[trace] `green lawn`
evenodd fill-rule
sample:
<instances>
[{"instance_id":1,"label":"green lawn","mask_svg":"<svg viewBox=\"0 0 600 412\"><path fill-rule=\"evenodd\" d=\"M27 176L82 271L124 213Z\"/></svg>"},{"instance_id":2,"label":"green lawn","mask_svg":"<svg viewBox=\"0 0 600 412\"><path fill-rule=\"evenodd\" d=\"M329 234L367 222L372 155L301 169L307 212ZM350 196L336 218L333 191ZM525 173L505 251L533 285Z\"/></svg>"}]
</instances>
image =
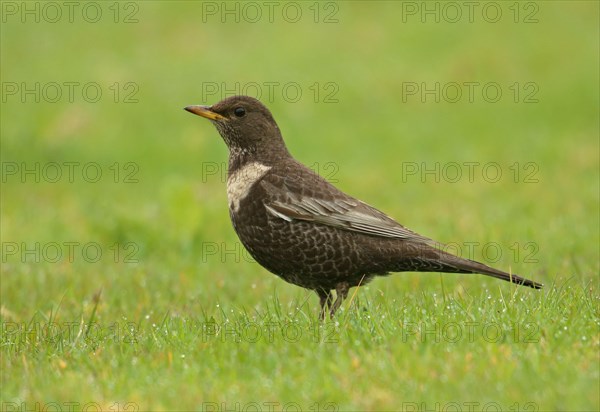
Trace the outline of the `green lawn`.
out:
<instances>
[{"instance_id":1,"label":"green lawn","mask_svg":"<svg viewBox=\"0 0 600 412\"><path fill-rule=\"evenodd\" d=\"M72 3L3 2L0 31L1 115L1 379L0 410L170 410L241 411L270 410L539 411L600 409L599 176L599 4L593 1L481 2L402 2L141 2ZM420 233L448 244L457 253L544 283L543 291L521 288L483 276L428 273L395 274L356 289L333 321L319 322L317 295L283 282L256 264L241 246L229 222L225 189L226 147L210 123L182 110L188 104L211 104L236 91L258 96L270 107L293 154L347 192L370 203Z\"/></svg>"}]
</instances>

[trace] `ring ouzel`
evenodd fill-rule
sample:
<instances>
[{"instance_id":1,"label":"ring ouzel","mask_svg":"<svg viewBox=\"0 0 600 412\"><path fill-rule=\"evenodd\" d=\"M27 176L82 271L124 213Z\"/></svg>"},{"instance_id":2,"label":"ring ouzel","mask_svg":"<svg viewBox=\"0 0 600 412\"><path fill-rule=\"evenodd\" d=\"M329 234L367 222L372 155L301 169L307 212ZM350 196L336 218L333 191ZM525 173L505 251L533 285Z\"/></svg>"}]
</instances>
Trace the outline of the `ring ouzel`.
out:
<instances>
[{"instance_id":1,"label":"ring ouzel","mask_svg":"<svg viewBox=\"0 0 600 412\"><path fill-rule=\"evenodd\" d=\"M315 291L320 298L321 318L329 308L332 317L347 296L351 287L363 285L376 276L405 271L463 273L478 273L537 289L542 288L542 284L492 268L484 264L447 253L441 244L410 230L375 208L342 192L317 174L293 158L286 147L279 128L269 110L259 100L246 96L232 96L210 106L187 106L185 110L208 119L213 123L229 148L227 189L230 217L234 228L242 243L256 261L272 273L293 284ZM333 303L332 290L336 290L336 299Z\"/></svg>"}]
</instances>

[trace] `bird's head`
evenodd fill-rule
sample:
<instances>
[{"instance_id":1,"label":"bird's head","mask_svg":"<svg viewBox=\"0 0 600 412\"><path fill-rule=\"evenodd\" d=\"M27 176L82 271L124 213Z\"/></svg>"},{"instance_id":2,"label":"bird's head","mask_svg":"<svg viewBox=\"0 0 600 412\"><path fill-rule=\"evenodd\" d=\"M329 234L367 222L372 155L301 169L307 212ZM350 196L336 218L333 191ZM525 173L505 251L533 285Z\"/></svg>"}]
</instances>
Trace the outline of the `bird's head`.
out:
<instances>
[{"instance_id":1,"label":"bird's head","mask_svg":"<svg viewBox=\"0 0 600 412\"><path fill-rule=\"evenodd\" d=\"M269 110L257 99L247 96L234 96L225 99L211 106L203 106L197 105L185 107L185 110L208 119L214 124L229 148L231 153L250 153L260 157L280 156L287 153L279 128Z\"/></svg>"}]
</instances>

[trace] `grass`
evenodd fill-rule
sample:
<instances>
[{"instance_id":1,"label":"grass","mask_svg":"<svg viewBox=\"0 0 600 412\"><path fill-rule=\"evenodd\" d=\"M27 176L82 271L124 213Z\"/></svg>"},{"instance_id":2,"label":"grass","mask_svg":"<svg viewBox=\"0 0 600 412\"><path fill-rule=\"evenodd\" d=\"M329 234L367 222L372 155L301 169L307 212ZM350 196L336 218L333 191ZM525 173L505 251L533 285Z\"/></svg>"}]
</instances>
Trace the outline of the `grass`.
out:
<instances>
[{"instance_id":1,"label":"grass","mask_svg":"<svg viewBox=\"0 0 600 412\"><path fill-rule=\"evenodd\" d=\"M250 24L203 15L201 2L138 2L137 23L115 23L107 2L100 22L24 22L9 16L0 28L3 93L0 128L2 139L0 339L2 410L50 409L155 410L600 410L599 229L598 3L590 2L538 2L537 24L514 23L510 3L500 2L505 18L494 25L479 18L473 23L436 23L402 15L402 2L338 2L337 23L313 23L311 4L301 3L305 19L292 25L282 18ZM542 292L521 288L483 276L405 273L379 278L355 291L334 320L319 323L317 295L287 284L256 265L238 242L228 218L223 174L227 149L211 125L181 110L188 104L213 103L221 97L207 93L207 85L234 88L235 84L298 83L304 95L296 104L280 92L261 96L274 113L292 153L346 191L374 205L420 233L449 244L465 255L544 283ZM408 83L442 84L472 82L501 84L503 97L495 104L476 94L473 102L432 101L401 94ZM104 97L92 104L79 95L54 102L7 94L6 85L74 82L100 84ZM536 103L522 102L532 83L537 86ZM124 101L132 82L138 87L133 104ZM333 104L324 101L332 83L337 87ZM492 178L490 166L503 172L497 182ZM51 173L58 163L63 174L58 180ZM76 162L72 180L66 162ZM110 86L118 83L119 101ZM477 162L469 178L469 162ZM517 82L518 102L511 88Z\"/></svg>"}]
</instances>

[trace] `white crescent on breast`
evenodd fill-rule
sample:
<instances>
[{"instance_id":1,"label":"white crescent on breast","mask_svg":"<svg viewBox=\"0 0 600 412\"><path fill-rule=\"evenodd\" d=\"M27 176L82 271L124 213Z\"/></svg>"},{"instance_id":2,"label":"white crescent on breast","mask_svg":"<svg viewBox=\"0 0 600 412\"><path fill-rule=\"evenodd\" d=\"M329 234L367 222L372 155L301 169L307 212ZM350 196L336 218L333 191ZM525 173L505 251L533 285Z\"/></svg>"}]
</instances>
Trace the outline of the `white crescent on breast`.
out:
<instances>
[{"instance_id":1,"label":"white crescent on breast","mask_svg":"<svg viewBox=\"0 0 600 412\"><path fill-rule=\"evenodd\" d=\"M271 167L258 162L252 162L245 165L229 176L227 180L227 195L230 209L236 212L239 210L241 200L247 196L253 185L265 175L271 168Z\"/></svg>"}]
</instances>

